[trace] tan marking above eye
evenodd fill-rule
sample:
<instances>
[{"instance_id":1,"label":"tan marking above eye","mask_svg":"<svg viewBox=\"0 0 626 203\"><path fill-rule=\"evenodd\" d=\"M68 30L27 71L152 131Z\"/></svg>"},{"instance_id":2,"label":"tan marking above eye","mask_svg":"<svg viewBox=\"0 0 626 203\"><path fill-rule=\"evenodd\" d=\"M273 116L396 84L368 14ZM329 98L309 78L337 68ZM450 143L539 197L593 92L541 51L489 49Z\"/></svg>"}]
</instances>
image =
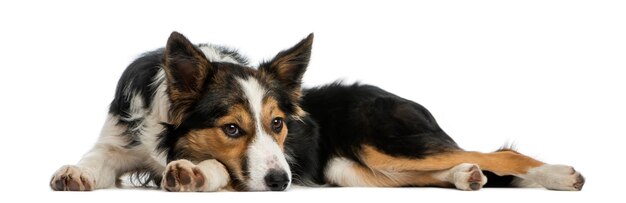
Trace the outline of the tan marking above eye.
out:
<instances>
[{"instance_id":1,"label":"tan marking above eye","mask_svg":"<svg viewBox=\"0 0 626 203\"><path fill-rule=\"evenodd\" d=\"M254 135L255 131L255 122L252 116L247 109L242 105L239 104L232 106L227 115L222 117L216 121L215 126L220 127L220 128L228 124L236 124L242 130L249 135Z\"/></svg>"},{"instance_id":2,"label":"tan marking above eye","mask_svg":"<svg viewBox=\"0 0 626 203\"><path fill-rule=\"evenodd\" d=\"M261 126L263 126L265 132L274 137L281 148L285 147L284 146L284 141L286 138L288 130L284 120L286 116L284 112L278 108L278 103L276 99L272 97L266 97L263 102L261 114L261 122L262 122ZM278 117L283 118L283 127L280 133L275 133L272 129L272 121Z\"/></svg>"}]
</instances>

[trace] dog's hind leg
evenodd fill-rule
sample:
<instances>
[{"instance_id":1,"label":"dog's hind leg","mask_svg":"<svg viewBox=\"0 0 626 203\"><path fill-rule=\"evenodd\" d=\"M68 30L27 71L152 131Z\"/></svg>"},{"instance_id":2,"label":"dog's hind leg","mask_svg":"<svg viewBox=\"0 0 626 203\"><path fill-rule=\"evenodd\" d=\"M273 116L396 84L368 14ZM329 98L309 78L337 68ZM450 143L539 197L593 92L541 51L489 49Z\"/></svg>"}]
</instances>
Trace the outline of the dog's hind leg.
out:
<instances>
[{"instance_id":1,"label":"dog's hind leg","mask_svg":"<svg viewBox=\"0 0 626 203\"><path fill-rule=\"evenodd\" d=\"M478 190L488 181L480 169L476 164L463 163L446 170L430 171L392 170L381 170L367 167L363 165L345 158L333 158L329 163L325 172L326 179L329 183L341 186L352 187L390 187L413 186L455 187L461 190Z\"/></svg>"},{"instance_id":2,"label":"dog's hind leg","mask_svg":"<svg viewBox=\"0 0 626 203\"><path fill-rule=\"evenodd\" d=\"M476 164L483 170L488 171L498 176L514 176L523 180L514 181L513 186L524 186L530 183L535 183L549 189L560 190L581 190L584 183L584 177L570 166L546 164L514 151L510 150L503 150L491 153L482 153L458 150L431 155L420 159L392 156L384 153L371 146L364 146L361 157L363 162L367 167L380 171L386 171L405 172L409 171L418 172L428 172L445 171L464 163Z\"/></svg>"},{"instance_id":3,"label":"dog's hind leg","mask_svg":"<svg viewBox=\"0 0 626 203\"><path fill-rule=\"evenodd\" d=\"M448 182L454 185L457 189L470 191L477 190L481 189L487 182L487 178L482 172L478 165L469 163L462 163L451 168L451 169L434 172L430 175L436 179Z\"/></svg>"},{"instance_id":4,"label":"dog's hind leg","mask_svg":"<svg viewBox=\"0 0 626 203\"><path fill-rule=\"evenodd\" d=\"M128 146L129 141L123 137L128 127L118 123L119 118L116 116L109 116L104 126L99 139L93 148L87 153L83 157L76 165L67 165L60 168L53 176L50 185L53 190L62 191L88 191L96 189L107 188L114 186L118 177L125 173L141 168L141 164L145 162L149 155L133 148Z\"/></svg>"},{"instance_id":5,"label":"dog's hind leg","mask_svg":"<svg viewBox=\"0 0 626 203\"><path fill-rule=\"evenodd\" d=\"M446 170L432 171L412 171L390 170L380 170L368 167L345 158L333 158L329 163L325 172L326 179L329 183L341 186L354 187L390 187L413 186L455 187L461 190L478 190L488 181L482 173L479 167L475 164L463 163Z\"/></svg>"},{"instance_id":6,"label":"dog's hind leg","mask_svg":"<svg viewBox=\"0 0 626 203\"><path fill-rule=\"evenodd\" d=\"M346 187L396 187L413 185L416 186L426 186L428 185L444 187L449 187L453 186L449 182L437 179L428 172L424 173L420 172L412 172L392 170L378 170L349 159L341 157L331 158L326 167L324 173L326 181L331 184Z\"/></svg>"},{"instance_id":7,"label":"dog's hind leg","mask_svg":"<svg viewBox=\"0 0 626 203\"><path fill-rule=\"evenodd\" d=\"M482 170L487 171L496 177L505 176L515 176L509 184L513 186L530 186L539 185L549 189L560 190L580 190L584 183L584 178L570 166L546 164L516 152L508 150L491 153L486 153L459 151L448 152L419 159L393 156L383 153L370 146L364 146L361 155L361 163L345 158L332 158L328 163L325 170L325 178L329 183L341 186L373 186L384 187L417 186L455 187L462 190L477 190L481 188L489 181Z\"/></svg>"}]
</instances>

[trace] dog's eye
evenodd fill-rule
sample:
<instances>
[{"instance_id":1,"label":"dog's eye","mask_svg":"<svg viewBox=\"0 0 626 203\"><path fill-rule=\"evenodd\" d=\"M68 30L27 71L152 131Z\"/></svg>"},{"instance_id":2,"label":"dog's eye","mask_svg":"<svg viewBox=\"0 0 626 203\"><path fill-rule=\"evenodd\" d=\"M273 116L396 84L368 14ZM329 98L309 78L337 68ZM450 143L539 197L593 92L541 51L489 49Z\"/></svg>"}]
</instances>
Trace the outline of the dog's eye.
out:
<instances>
[{"instance_id":1,"label":"dog's eye","mask_svg":"<svg viewBox=\"0 0 626 203\"><path fill-rule=\"evenodd\" d=\"M243 134L242 130L235 124L227 124L223 126L222 129L225 134L231 137L236 138L242 136Z\"/></svg>"},{"instance_id":2,"label":"dog's eye","mask_svg":"<svg viewBox=\"0 0 626 203\"><path fill-rule=\"evenodd\" d=\"M279 117L273 119L271 124L272 128L272 130L276 133L280 133L282 131L283 125L283 119Z\"/></svg>"}]
</instances>

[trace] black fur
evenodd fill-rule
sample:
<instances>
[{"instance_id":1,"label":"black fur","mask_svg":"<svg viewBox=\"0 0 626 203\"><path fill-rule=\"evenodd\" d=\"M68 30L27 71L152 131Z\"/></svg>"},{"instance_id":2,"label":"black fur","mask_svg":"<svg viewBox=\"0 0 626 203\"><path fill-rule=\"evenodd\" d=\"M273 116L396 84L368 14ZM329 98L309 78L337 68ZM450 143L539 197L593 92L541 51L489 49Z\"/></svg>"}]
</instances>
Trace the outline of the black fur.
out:
<instances>
[{"instance_id":1,"label":"black fur","mask_svg":"<svg viewBox=\"0 0 626 203\"><path fill-rule=\"evenodd\" d=\"M302 99L301 106L310 116L304 123L295 121L289 122L288 151L295 151L298 158L296 165L308 165L314 173L307 173L303 171L293 170L297 176L310 178L310 181L320 184L324 183L322 171L329 159L333 157L345 157L357 162L361 163L360 156L361 145L366 144L374 146L388 154L401 157L420 158L433 154L459 149L455 142L440 128L428 110L416 103L402 98L374 86L357 84L345 85L337 83L305 90ZM316 158L318 161L309 161Z\"/></svg>"},{"instance_id":2,"label":"black fur","mask_svg":"<svg viewBox=\"0 0 626 203\"><path fill-rule=\"evenodd\" d=\"M128 119L132 96L136 93L141 93L143 101L144 107L148 108L151 104L157 86L152 85L155 76L161 67L164 50L162 49L157 49L157 50L143 54L143 55L131 63L126 69L119 80L115 94L115 97L110 106L109 112Z\"/></svg>"},{"instance_id":3,"label":"black fur","mask_svg":"<svg viewBox=\"0 0 626 203\"><path fill-rule=\"evenodd\" d=\"M131 118L130 112L131 102L133 95L141 95L141 99L143 103L144 108L149 108L153 100L154 94L156 90L156 86L152 85L155 76L159 70L163 56L163 48L144 54L128 66L122 75L118 83L114 100L110 103L109 114L120 116L122 118L118 122L119 125L124 125L128 126L127 131L121 135L128 140L128 144L124 147L129 148L140 145L141 143L138 130L141 126L143 118Z\"/></svg>"},{"instance_id":4,"label":"black fur","mask_svg":"<svg viewBox=\"0 0 626 203\"><path fill-rule=\"evenodd\" d=\"M489 171L483 170L483 174L487 177L487 183L482 187L511 187L513 181L515 177L516 176L509 176L511 175L503 176L499 176L494 173Z\"/></svg>"},{"instance_id":5,"label":"black fur","mask_svg":"<svg viewBox=\"0 0 626 203\"><path fill-rule=\"evenodd\" d=\"M294 160L289 162L293 175L293 180L297 183L305 185L323 184L323 178L322 169L324 161L320 159L319 128L314 120L310 117L305 117L300 120L289 119L286 124L287 124L289 132L285 142L286 152L287 156L291 157Z\"/></svg>"}]
</instances>

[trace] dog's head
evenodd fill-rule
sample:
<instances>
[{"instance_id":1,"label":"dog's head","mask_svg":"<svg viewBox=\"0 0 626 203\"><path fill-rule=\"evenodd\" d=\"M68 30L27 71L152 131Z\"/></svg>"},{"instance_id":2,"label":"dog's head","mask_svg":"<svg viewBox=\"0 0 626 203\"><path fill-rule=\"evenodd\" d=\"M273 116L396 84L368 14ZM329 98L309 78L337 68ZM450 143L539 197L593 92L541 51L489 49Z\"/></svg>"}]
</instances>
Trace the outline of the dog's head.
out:
<instances>
[{"instance_id":1,"label":"dog's head","mask_svg":"<svg viewBox=\"0 0 626 203\"><path fill-rule=\"evenodd\" d=\"M204 54L181 34L175 32L170 36L165 50L164 67L170 101L169 121L176 137L171 157L187 159L198 162L209 159L215 159L225 165L230 174L232 186L238 190L285 190L291 182L291 172L284 154L284 144L287 134L286 119L297 119L305 113L298 105L301 94L301 80L309 61L313 38L312 34L294 46L277 54L273 59L260 65L257 69L236 64L209 61Z\"/></svg>"}]
</instances>

